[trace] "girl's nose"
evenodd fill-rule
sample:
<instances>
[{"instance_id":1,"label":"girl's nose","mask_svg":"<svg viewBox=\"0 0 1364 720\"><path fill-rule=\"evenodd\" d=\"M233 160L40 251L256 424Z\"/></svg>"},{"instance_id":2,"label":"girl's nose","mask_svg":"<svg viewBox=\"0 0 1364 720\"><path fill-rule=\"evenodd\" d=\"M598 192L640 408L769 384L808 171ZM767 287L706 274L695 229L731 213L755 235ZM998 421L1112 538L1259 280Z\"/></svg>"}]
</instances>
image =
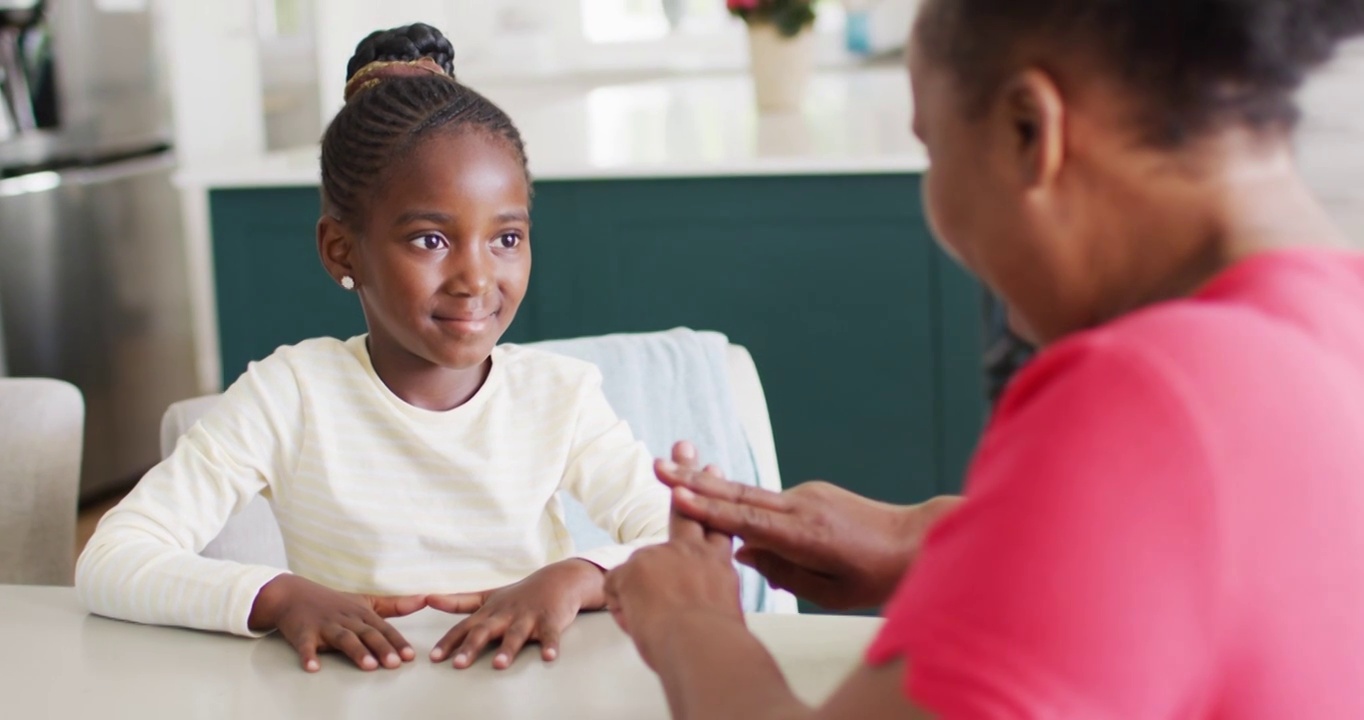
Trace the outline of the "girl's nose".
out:
<instances>
[{"instance_id":1,"label":"girl's nose","mask_svg":"<svg viewBox=\"0 0 1364 720\"><path fill-rule=\"evenodd\" d=\"M465 242L459 244L459 250L447 256L448 263L445 288L450 294L464 296L478 296L487 293L494 285L494 272L493 259L484 242Z\"/></svg>"}]
</instances>

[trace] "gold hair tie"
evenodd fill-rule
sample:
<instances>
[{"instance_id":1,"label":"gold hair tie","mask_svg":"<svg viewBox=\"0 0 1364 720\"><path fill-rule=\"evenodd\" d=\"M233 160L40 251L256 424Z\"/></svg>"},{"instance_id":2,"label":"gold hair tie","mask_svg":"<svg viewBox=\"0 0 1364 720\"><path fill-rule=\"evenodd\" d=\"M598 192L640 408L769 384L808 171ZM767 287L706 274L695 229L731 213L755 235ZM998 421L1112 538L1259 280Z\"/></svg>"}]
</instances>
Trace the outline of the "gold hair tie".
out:
<instances>
[{"instance_id":1,"label":"gold hair tie","mask_svg":"<svg viewBox=\"0 0 1364 720\"><path fill-rule=\"evenodd\" d=\"M347 82L343 96L347 103L357 94L386 80L402 77L418 77L426 75L435 75L445 78L451 78L431 57L424 57L409 61L373 61L354 73Z\"/></svg>"}]
</instances>

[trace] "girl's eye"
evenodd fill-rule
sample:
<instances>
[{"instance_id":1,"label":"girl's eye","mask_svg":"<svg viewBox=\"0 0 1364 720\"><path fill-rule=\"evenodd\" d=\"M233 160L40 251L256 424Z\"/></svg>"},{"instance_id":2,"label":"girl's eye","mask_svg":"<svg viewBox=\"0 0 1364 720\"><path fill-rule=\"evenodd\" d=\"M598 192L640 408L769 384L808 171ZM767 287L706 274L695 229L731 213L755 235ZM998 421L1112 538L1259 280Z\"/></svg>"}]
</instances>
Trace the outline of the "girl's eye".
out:
<instances>
[{"instance_id":1,"label":"girl's eye","mask_svg":"<svg viewBox=\"0 0 1364 720\"><path fill-rule=\"evenodd\" d=\"M441 250L448 247L448 243L442 236L435 234L428 234L414 239L410 243L420 248L431 251Z\"/></svg>"},{"instance_id":2,"label":"girl's eye","mask_svg":"<svg viewBox=\"0 0 1364 720\"><path fill-rule=\"evenodd\" d=\"M513 233L506 233L500 236L499 236L496 242L498 246L504 249L513 249L519 246L521 239L520 235Z\"/></svg>"}]
</instances>

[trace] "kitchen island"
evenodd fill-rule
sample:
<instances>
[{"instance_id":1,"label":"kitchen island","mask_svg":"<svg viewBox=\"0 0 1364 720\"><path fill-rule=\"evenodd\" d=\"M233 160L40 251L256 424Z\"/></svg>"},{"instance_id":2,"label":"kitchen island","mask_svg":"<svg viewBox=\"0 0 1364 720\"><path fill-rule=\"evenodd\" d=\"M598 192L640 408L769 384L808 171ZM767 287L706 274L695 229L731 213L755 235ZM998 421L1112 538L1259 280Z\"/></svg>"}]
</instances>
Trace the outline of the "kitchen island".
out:
<instances>
[{"instance_id":1,"label":"kitchen island","mask_svg":"<svg viewBox=\"0 0 1364 720\"><path fill-rule=\"evenodd\" d=\"M980 290L933 244L919 194L926 153L911 135L908 83L898 67L817 74L800 114L759 117L746 75L682 77L602 85L561 84L482 89L513 116L525 138L536 185L533 211L535 267L528 293L507 342L685 327L722 331L751 350L763 379L785 483L821 477L881 500L907 502L957 488L982 422ZM181 171L180 187L207 198L215 344L223 384L280 345L319 335L348 336L365 331L356 301L327 278L316 257L314 231L319 209L316 146Z\"/></svg>"}]
</instances>

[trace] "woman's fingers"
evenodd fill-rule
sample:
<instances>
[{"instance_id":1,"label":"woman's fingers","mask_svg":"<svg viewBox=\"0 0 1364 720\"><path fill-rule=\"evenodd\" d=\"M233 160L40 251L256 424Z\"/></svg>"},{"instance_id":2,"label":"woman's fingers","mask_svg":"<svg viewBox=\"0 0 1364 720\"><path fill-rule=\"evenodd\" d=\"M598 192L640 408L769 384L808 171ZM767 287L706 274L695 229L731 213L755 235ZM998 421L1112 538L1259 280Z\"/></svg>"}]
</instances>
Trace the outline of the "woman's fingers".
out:
<instances>
[{"instance_id":1,"label":"woman's fingers","mask_svg":"<svg viewBox=\"0 0 1364 720\"><path fill-rule=\"evenodd\" d=\"M682 487L698 495L735 503L750 505L777 511L788 511L791 507L791 502L785 495L754 486L725 480L719 473L703 471L699 472L682 470L675 465L669 465L668 461L658 460L655 465L656 475L664 484L674 488Z\"/></svg>"},{"instance_id":2,"label":"woman's fingers","mask_svg":"<svg viewBox=\"0 0 1364 720\"><path fill-rule=\"evenodd\" d=\"M355 633L340 624L335 623L322 628L322 639L332 648L346 655L359 667L364 670L373 670L378 668L379 664L366 646Z\"/></svg>"},{"instance_id":3,"label":"woman's fingers","mask_svg":"<svg viewBox=\"0 0 1364 720\"><path fill-rule=\"evenodd\" d=\"M511 624L504 636L500 647L493 660L493 668L498 669L506 669L511 665L530 638L536 627L537 623L536 618L529 616L523 616Z\"/></svg>"},{"instance_id":4,"label":"woman's fingers","mask_svg":"<svg viewBox=\"0 0 1364 720\"><path fill-rule=\"evenodd\" d=\"M732 536L738 536L746 542L755 542L764 546L777 548L800 547L806 543L806 530L793 515L783 511L757 505L725 500L695 493L687 487L677 487L673 489L672 504L674 515L680 514L702 524L709 529Z\"/></svg>"},{"instance_id":5,"label":"woman's fingers","mask_svg":"<svg viewBox=\"0 0 1364 720\"><path fill-rule=\"evenodd\" d=\"M753 568L768 581L773 588L788 591L802 598L830 609L843 609L846 604L842 599L847 594L835 578L804 568L768 551L745 547L735 554L735 559L742 564Z\"/></svg>"},{"instance_id":6,"label":"woman's fingers","mask_svg":"<svg viewBox=\"0 0 1364 720\"><path fill-rule=\"evenodd\" d=\"M688 441L680 441L673 446L672 453L672 461L677 465L686 469L694 469L699 462L698 458L698 454L693 444Z\"/></svg>"},{"instance_id":7,"label":"woman's fingers","mask_svg":"<svg viewBox=\"0 0 1364 720\"><path fill-rule=\"evenodd\" d=\"M669 516L669 540L675 542L688 542L703 541L706 534L706 528L699 522L681 513L674 509Z\"/></svg>"}]
</instances>

